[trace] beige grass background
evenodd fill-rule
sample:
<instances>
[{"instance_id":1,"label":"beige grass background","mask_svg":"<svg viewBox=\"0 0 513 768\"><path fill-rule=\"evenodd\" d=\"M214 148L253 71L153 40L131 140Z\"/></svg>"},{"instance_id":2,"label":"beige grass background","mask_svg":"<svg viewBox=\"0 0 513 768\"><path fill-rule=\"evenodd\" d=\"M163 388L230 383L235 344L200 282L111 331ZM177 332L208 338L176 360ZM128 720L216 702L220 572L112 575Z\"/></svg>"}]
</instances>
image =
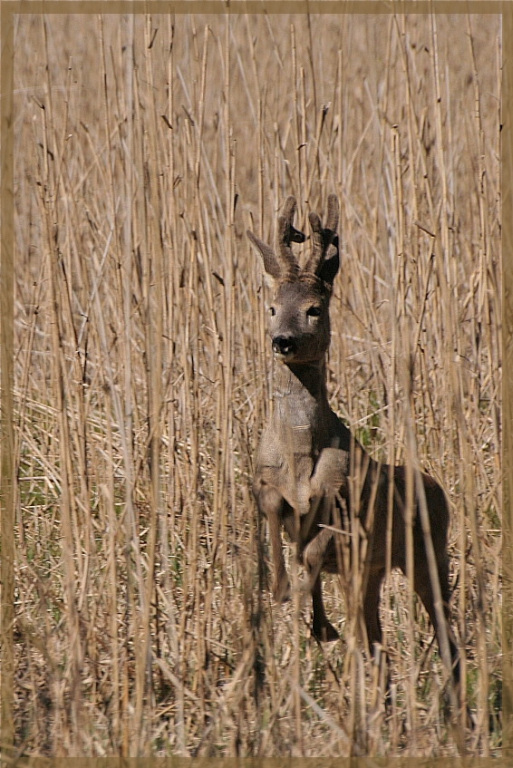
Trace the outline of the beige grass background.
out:
<instances>
[{"instance_id":1,"label":"beige grass background","mask_svg":"<svg viewBox=\"0 0 513 768\"><path fill-rule=\"evenodd\" d=\"M41 755L386 755L496 755L500 746L501 673L500 482L500 19L486 16L31 16L15 17L15 383L18 489L16 540L16 738L19 749ZM342 267L333 298L329 388L333 405L374 456L397 462L417 461L441 482L450 500L454 624L462 651L466 699L475 719L475 730L449 728L443 712L444 673L427 618L403 580L393 575L384 591L383 618L393 677L391 709L385 713L374 671L365 656L336 578L325 580L329 612L343 640L321 648L309 635L309 605L274 606L268 593L268 556L265 521L258 520L250 492L252 458L270 403L270 350L265 335L265 299L260 266L244 234L248 226L270 241L277 212L287 194L297 195L301 227L311 209L322 212L331 191L341 198ZM413 400L404 396L410 376Z\"/></svg>"}]
</instances>

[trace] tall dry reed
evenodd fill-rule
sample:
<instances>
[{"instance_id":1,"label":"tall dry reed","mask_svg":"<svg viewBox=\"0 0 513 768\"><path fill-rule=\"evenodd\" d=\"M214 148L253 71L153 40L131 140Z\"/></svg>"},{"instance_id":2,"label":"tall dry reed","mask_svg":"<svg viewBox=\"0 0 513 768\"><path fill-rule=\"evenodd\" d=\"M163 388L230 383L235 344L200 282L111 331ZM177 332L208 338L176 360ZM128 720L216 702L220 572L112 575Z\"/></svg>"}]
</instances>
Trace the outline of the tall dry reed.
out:
<instances>
[{"instance_id":1,"label":"tall dry reed","mask_svg":"<svg viewBox=\"0 0 513 768\"><path fill-rule=\"evenodd\" d=\"M499 147L500 29L498 17L424 16L26 16L17 16L15 67L15 207L16 243L15 404L19 506L16 531L16 740L20 750L46 755L398 755L495 755L500 745L500 368ZM343 640L322 648L310 638L308 608L297 594L289 606L275 606L269 597L266 529L251 500L252 456L269 407L270 352L265 335L265 296L259 264L243 234L248 226L269 241L282 200L291 193L299 200L299 227L312 209L322 211L331 191L341 198L342 267L333 298L329 385L333 405L376 458L424 466L444 487L450 501L454 621L462 654L466 700L475 718L475 729L452 733L443 713L445 675L428 621L405 579L391 573L384 591L383 621L392 670L391 707L385 712L377 673L364 654L355 612L347 611L338 579L327 580L327 606Z\"/></svg>"}]
</instances>

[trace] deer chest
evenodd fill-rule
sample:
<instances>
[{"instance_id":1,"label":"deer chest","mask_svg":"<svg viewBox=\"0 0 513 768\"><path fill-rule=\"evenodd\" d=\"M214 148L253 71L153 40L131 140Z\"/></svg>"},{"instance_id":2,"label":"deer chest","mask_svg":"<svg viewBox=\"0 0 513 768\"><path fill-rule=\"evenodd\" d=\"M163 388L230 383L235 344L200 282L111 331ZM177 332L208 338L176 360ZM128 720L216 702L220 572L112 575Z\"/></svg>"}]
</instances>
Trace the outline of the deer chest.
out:
<instances>
[{"instance_id":1,"label":"deer chest","mask_svg":"<svg viewBox=\"0 0 513 768\"><path fill-rule=\"evenodd\" d=\"M264 434L260 449L255 480L276 488L290 506L304 516L310 512L313 502L324 496L334 497L337 493L345 496L349 466L348 452L338 448L326 447L318 451L313 450L311 435L303 435L303 442L298 444L293 436L295 431L291 430L292 439L285 444L270 433Z\"/></svg>"}]
</instances>

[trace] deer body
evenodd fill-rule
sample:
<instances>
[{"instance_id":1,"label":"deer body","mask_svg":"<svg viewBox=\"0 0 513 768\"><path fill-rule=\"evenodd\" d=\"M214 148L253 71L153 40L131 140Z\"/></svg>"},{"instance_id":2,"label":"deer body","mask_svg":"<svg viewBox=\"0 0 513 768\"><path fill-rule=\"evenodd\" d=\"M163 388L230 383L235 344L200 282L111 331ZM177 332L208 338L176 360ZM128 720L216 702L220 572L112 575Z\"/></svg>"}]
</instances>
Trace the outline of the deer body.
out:
<instances>
[{"instance_id":1,"label":"deer body","mask_svg":"<svg viewBox=\"0 0 513 768\"><path fill-rule=\"evenodd\" d=\"M333 281L340 267L337 235L338 203L336 196L330 196L327 223L323 228L317 214L310 214L313 247L305 267L301 269L291 249L290 242L301 242L306 238L291 225L296 205L293 198L288 199L278 225L276 252L249 232L250 239L260 252L273 292L268 328L276 361L273 384L273 414L262 436L255 467L253 490L260 512L268 519L274 574L272 591L275 601L287 600L290 589L282 547L282 527L297 546L297 553L308 574L308 585L313 601L313 634L319 641L337 640L338 634L327 618L322 599L321 572L341 573L342 566L336 530L347 521L349 512L358 518L360 535L366 543L362 604L368 644L371 652L383 642L379 614L380 587L389 565L406 573L407 499L407 474L405 468L378 464L364 450L329 406L326 382L326 356L330 341L329 304ZM436 594L430 573L426 541L419 513L419 499L414 495L412 524L414 587L424 603L442 648L444 634L449 644L444 660L451 667L454 684L459 684L459 659L449 622L449 598L447 535L449 520L448 506L442 488L424 473L421 478L428 514L442 606L436 607ZM387 551L387 531L391 531L391 541Z\"/></svg>"}]
</instances>

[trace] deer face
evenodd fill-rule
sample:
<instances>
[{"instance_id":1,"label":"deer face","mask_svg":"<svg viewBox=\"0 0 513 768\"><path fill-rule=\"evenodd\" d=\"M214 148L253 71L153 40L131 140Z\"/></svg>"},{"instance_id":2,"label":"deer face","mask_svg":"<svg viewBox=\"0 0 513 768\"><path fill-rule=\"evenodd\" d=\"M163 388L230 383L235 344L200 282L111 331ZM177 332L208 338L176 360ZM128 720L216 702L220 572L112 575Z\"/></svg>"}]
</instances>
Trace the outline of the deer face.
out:
<instances>
[{"instance_id":1,"label":"deer face","mask_svg":"<svg viewBox=\"0 0 513 768\"><path fill-rule=\"evenodd\" d=\"M278 221L276 252L248 231L249 238L259 251L273 292L269 310L268 328L274 353L283 363L300 364L322 360L328 349L330 338L329 303L333 281L339 268L338 238L336 232L338 221L338 199L332 194L328 200L328 216L324 229L317 214L311 213L309 218L312 231L312 250L305 266L301 268L291 249L291 242L304 242L305 236L293 227L292 222L297 202L291 197L286 201L283 214Z\"/></svg>"},{"instance_id":2,"label":"deer face","mask_svg":"<svg viewBox=\"0 0 513 768\"><path fill-rule=\"evenodd\" d=\"M268 328L274 355L284 363L308 363L322 359L326 353L330 342L329 303L330 293L319 279L303 279L299 276L298 280L278 282L269 307Z\"/></svg>"}]
</instances>

